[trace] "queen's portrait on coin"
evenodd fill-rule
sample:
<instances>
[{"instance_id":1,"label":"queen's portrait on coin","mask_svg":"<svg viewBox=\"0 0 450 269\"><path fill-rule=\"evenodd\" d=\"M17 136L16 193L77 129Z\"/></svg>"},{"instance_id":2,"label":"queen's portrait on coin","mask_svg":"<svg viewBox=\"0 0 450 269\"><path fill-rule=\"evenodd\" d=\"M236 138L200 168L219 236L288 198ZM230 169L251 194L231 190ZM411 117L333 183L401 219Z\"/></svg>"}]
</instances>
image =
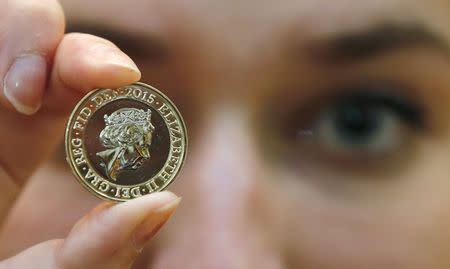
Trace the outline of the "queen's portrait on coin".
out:
<instances>
[{"instance_id":1,"label":"queen's portrait on coin","mask_svg":"<svg viewBox=\"0 0 450 269\"><path fill-rule=\"evenodd\" d=\"M103 160L101 165L105 168L105 172L110 180L116 181L119 173L124 170L135 170L142 166L143 162L150 158L150 146L152 142L152 138L155 128L151 122L151 109L145 111L141 109L131 108L122 108L112 113L110 116L104 115L105 127L101 132L99 137L102 145L107 149L96 154Z\"/></svg>"}]
</instances>

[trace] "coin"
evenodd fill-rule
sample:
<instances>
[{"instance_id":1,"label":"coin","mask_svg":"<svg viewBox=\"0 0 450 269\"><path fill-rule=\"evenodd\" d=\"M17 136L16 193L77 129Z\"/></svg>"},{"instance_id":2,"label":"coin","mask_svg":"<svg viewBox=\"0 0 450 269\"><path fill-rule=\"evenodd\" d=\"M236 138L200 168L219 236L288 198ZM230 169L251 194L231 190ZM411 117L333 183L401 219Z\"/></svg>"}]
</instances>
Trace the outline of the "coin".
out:
<instances>
[{"instance_id":1,"label":"coin","mask_svg":"<svg viewBox=\"0 0 450 269\"><path fill-rule=\"evenodd\" d=\"M66 128L65 139L66 158L77 180L89 191L100 198L117 201L124 201L142 196L147 194L164 190L175 178L179 173L186 156L187 144L187 136L185 124L179 111L169 99L157 89L143 83L135 83L127 86L115 89L97 89L86 95L76 106L70 117Z\"/></svg>"}]
</instances>

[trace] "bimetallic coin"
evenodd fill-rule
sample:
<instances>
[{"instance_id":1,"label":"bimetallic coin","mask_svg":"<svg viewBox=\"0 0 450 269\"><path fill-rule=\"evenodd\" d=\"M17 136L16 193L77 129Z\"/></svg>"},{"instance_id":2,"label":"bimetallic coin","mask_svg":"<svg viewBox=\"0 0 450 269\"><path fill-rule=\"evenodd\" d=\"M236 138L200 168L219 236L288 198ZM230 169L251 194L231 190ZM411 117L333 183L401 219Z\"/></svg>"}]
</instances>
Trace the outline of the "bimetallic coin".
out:
<instances>
[{"instance_id":1,"label":"bimetallic coin","mask_svg":"<svg viewBox=\"0 0 450 269\"><path fill-rule=\"evenodd\" d=\"M77 105L71 115L66 130L65 143L67 160L79 182L91 192L100 198L118 201L124 201L165 189L175 178L179 172L185 159L187 146L187 137L185 124L178 110L168 98L155 88L142 83L136 83L131 85L115 89L98 89L85 96Z\"/></svg>"}]
</instances>

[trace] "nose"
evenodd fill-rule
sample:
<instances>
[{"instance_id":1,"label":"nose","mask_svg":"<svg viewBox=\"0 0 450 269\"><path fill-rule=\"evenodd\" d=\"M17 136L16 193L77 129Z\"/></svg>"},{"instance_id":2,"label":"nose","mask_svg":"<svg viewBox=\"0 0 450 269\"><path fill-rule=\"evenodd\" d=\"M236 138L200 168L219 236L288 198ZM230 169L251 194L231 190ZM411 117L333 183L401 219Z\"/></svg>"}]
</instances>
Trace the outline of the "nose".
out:
<instances>
[{"instance_id":1,"label":"nose","mask_svg":"<svg viewBox=\"0 0 450 269\"><path fill-rule=\"evenodd\" d=\"M262 175L262 165L258 160L249 125L244 112L235 108L230 107L222 109L207 120L202 131L204 135L196 140L196 144L189 157L184 173L180 178L174 191L183 197L182 205L170 223L159 237L158 247L152 259L150 268L187 268L204 269L281 268L275 238L271 237L271 226L268 220L266 203L270 202Z\"/></svg>"}]
</instances>

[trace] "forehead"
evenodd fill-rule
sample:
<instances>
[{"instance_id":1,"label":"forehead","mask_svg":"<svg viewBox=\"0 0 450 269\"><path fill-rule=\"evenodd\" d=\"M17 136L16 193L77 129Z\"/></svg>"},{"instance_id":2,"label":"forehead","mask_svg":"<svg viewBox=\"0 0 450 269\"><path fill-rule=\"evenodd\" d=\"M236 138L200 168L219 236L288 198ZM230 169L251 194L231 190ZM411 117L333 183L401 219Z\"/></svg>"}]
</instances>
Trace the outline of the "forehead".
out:
<instances>
[{"instance_id":1,"label":"forehead","mask_svg":"<svg viewBox=\"0 0 450 269\"><path fill-rule=\"evenodd\" d=\"M437 32L440 39L450 40L450 1L446 0L287 0L274 1L270 0L127 0L60 0L66 12L69 24L93 25L99 25L101 31L104 27L126 37L123 33L132 33L133 38L137 36L150 38L135 42L144 46L147 54L153 44L161 44L163 55L169 55L169 62L166 69L161 69L162 65L150 65L156 61L143 58L138 65L153 68L143 72L145 80L161 82L157 86L166 89L172 89L191 87L201 94L201 99L207 98L205 92L209 93L208 98L217 98L235 93L252 95L252 89L278 88L267 86L277 74L290 75L286 70L296 70L296 74L315 71L302 58L306 47L316 41L328 40L340 35L355 32L364 32L375 26L386 24L401 24L422 26L432 32ZM294 79L297 75L293 75L286 80ZM184 86L176 84L182 81ZM177 80L173 79L175 71Z\"/></svg>"},{"instance_id":2,"label":"forehead","mask_svg":"<svg viewBox=\"0 0 450 269\"><path fill-rule=\"evenodd\" d=\"M117 0L61 0L63 5L70 20L84 21L104 24L135 32L157 32L175 28L180 30L200 31L210 33L219 32L224 38L228 34L234 36L240 33L256 36L260 33L266 33L273 29L281 26L298 28L298 31L307 34L323 34L332 33L341 29L346 30L353 30L386 20L400 22L420 21L429 24L437 29L448 25L448 16L450 12L450 2L446 0L350 0L331 1L327 0L285 0L281 1L265 0L232 0L228 1L210 0L131 0L127 1Z\"/></svg>"}]
</instances>

